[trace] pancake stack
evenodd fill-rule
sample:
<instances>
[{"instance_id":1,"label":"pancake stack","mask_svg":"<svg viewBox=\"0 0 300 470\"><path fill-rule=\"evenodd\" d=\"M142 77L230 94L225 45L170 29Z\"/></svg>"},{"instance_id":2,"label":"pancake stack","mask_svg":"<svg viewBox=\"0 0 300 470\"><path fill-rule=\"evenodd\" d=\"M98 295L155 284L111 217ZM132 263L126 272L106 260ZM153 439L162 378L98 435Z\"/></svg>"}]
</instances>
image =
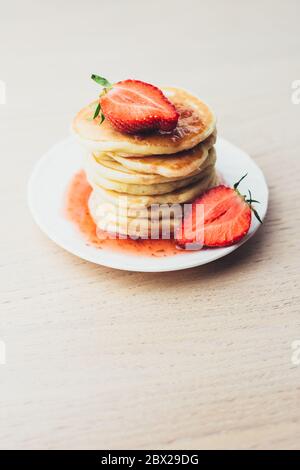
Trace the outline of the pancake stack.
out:
<instances>
[{"instance_id":1,"label":"pancake stack","mask_svg":"<svg viewBox=\"0 0 300 470\"><path fill-rule=\"evenodd\" d=\"M99 120L93 118L97 103L93 103L80 111L73 121L73 131L87 151L85 166L87 178L93 189L89 201L90 213L99 229L124 237L129 236L133 238L169 238L182 218L182 204L191 202L209 188L217 184L217 177L215 169L216 157L214 146L216 139L216 128L215 117L207 105L186 91L174 88L163 88L162 91L175 106L179 114L178 126L171 132L159 132L141 135L130 135L119 132L106 120L100 125Z\"/></svg>"}]
</instances>

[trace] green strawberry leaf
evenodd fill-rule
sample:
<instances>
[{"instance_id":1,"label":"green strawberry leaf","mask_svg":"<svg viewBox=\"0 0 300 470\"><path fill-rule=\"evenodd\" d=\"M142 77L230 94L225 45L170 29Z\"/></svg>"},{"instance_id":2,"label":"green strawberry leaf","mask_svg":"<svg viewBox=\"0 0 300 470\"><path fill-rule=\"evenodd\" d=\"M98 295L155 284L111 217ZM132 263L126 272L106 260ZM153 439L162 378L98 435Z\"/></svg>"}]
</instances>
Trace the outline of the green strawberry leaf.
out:
<instances>
[{"instance_id":1,"label":"green strawberry leaf","mask_svg":"<svg viewBox=\"0 0 300 470\"><path fill-rule=\"evenodd\" d=\"M235 188L233 189L237 189L242 180L249 174L247 172L245 175L241 177L239 181L235 183L233 187Z\"/></svg>"},{"instance_id":2,"label":"green strawberry leaf","mask_svg":"<svg viewBox=\"0 0 300 470\"><path fill-rule=\"evenodd\" d=\"M253 212L258 221L262 224L263 224L263 222L260 217L258 213L252 206L253 205L250 205L251 209Z\"/></svg>"},{"instance_id":3,"label":"green strawberry leaf","mask_svg":"<svg viewBox=\"0 0 300 470\"><path fill-rule=\"evenodd\" d=\"M101 108L100 104L99 102L96 108L94 113L93 118L94 119L99 115Z\"/></svg>"},{"instance_id":4,"label":"green strawberry leaf","mask_svg":"<svg viewBox=\"0 0 300 470\"><path fill-rule=\"evenodd\" d=\"M105 119L105 117L103 113L101 113L100 122L99 120L99 125L101 125Z\"/></svg>"},{"instance_id":5,"label":"green strawberry leaf","mask_svg":"<svg viewBox=\"0 0 300 470\"><path fill-rule=\"evenodd\" d=\"M111 88L112 86L112 85L108 80L103 77L93 74L91 75L91 79L95 81L98 84L106 88Z\"/></svg>"},{"instance_id":6,"label":"green strawberry leaf","mask_svg":"<svg viewBox=\"0 0 300 470\"><path fill-rule=\"evenodd\" d=\"M261 202L252 198L252 194L250 190L248 188L249 198L250 199L246 199L246 203L247 202L250 204L255 203L259 203Z\"/></svg>"}]
</instances>

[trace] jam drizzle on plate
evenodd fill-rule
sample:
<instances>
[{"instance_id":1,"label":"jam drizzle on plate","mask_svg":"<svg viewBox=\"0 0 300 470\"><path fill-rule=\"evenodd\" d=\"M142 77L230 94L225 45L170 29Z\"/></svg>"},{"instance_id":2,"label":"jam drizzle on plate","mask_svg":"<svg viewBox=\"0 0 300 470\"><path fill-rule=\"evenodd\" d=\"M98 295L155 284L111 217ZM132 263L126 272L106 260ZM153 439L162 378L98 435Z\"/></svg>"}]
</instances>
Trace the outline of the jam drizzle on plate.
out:
<instances>
[{"instance_id":1,"label":"jam drizzle on plate","mask_svg":"<svg viewBox=\"0 0 300 470\"><path fill-rule=\"evenodd\" d=\"M84 171L80 170L72 179L67 192L66 203L66 214L68 219L75 224L86 240L88 244L96 247L99 249L106 249L115 250L132 254L137 255L157 257L174 256L183 252L176 248L175 240L160 240L142 239L134 240L130 238L122 239L114 239L103 236L99 237L97 234L98 230L89 212L88 205L88 200L91 193L92 189L87 180ZM102 236L106 233L102 231Z\"/></svg>"}]
</instances>

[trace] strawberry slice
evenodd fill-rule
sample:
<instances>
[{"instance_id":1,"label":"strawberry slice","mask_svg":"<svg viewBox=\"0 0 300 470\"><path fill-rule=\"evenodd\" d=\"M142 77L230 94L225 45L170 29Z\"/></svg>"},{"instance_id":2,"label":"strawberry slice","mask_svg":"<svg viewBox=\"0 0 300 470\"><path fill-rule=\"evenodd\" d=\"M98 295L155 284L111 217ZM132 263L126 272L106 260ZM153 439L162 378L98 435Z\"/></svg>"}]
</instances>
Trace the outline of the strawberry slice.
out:
<instances>
[{"instance_id":1,"label":"strawberry slice","mask_svg":"<svg viewBox=\"0 0 300 470\"><path fill-rule=\"evenodd\" d=\"M179 115L174 106L166 97L159 88L145 82L130 79L122 81L112 85L105 79L96 75L92 75L92 79L104 87L104 91L100 96L99 104L94 117L95 119L101 111L102 115L116 128L121 132L130 133L147 132L157 130L169 132L175 129L178 121Z\"/></svg>"},{"instance_id":2,"label":"strawberry slice","mask_svg":"<svg viewBox=\"0 0 300 470\"><path fill-rule=\"evenodd\" d=\"M258 202L252 198L250 190L249 193L249 199L239 193L237 188L241 180L245 178L246 174L232 188L222 185L212 188L206 192L192 204L191 210L184 219L181 229L177 231L175 238L179 247L187 249L199 249L203 246L210 247L222 247L234 244L241 240L248 233L251 223L252 211L261 223L262 222L256 210L252 207L252 203Z\"/></svg>"}]
</instances>

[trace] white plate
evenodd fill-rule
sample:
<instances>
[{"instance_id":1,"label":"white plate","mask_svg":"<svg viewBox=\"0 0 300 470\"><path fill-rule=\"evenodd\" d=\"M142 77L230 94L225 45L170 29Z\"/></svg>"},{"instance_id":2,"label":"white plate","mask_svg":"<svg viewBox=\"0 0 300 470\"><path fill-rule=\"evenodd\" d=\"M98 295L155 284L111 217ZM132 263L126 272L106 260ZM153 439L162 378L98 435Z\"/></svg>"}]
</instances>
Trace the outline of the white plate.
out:
<instances>
[{"instance_id":1,"label":"white plate","mask_svg":"<svg viewBox=\"0 0 300 470\"><path fill-rule=\"evenodd\" d=\"M154 272L178 270L205 264L231 253L254 234L260 225L254 216L252 219L252 225L246 237L239 243L233 246L223 248L207 249L166 257L158 257L136 256L132 254L114 252L105 248L100 250L95 247L87 245L85 239L73 224L63 216L63 203L67 186L75 173L83 167L83 151L74 138L70 137L55 146L42 157L35 167L30 179L28 187L28 202L34 219L37 224L53 241L66 250L88 261L114 268L133 271ZM262 220L266 215L268 201L268 188L262 172L250 157L243 151L219 137L216 145L217 155L217 168L228 184L233 185L243 174L248 173L247 178L242 181L239 189L245 194L249 187L256 199L261 202L257 207Z\"/></svg>"}]
</instances>

